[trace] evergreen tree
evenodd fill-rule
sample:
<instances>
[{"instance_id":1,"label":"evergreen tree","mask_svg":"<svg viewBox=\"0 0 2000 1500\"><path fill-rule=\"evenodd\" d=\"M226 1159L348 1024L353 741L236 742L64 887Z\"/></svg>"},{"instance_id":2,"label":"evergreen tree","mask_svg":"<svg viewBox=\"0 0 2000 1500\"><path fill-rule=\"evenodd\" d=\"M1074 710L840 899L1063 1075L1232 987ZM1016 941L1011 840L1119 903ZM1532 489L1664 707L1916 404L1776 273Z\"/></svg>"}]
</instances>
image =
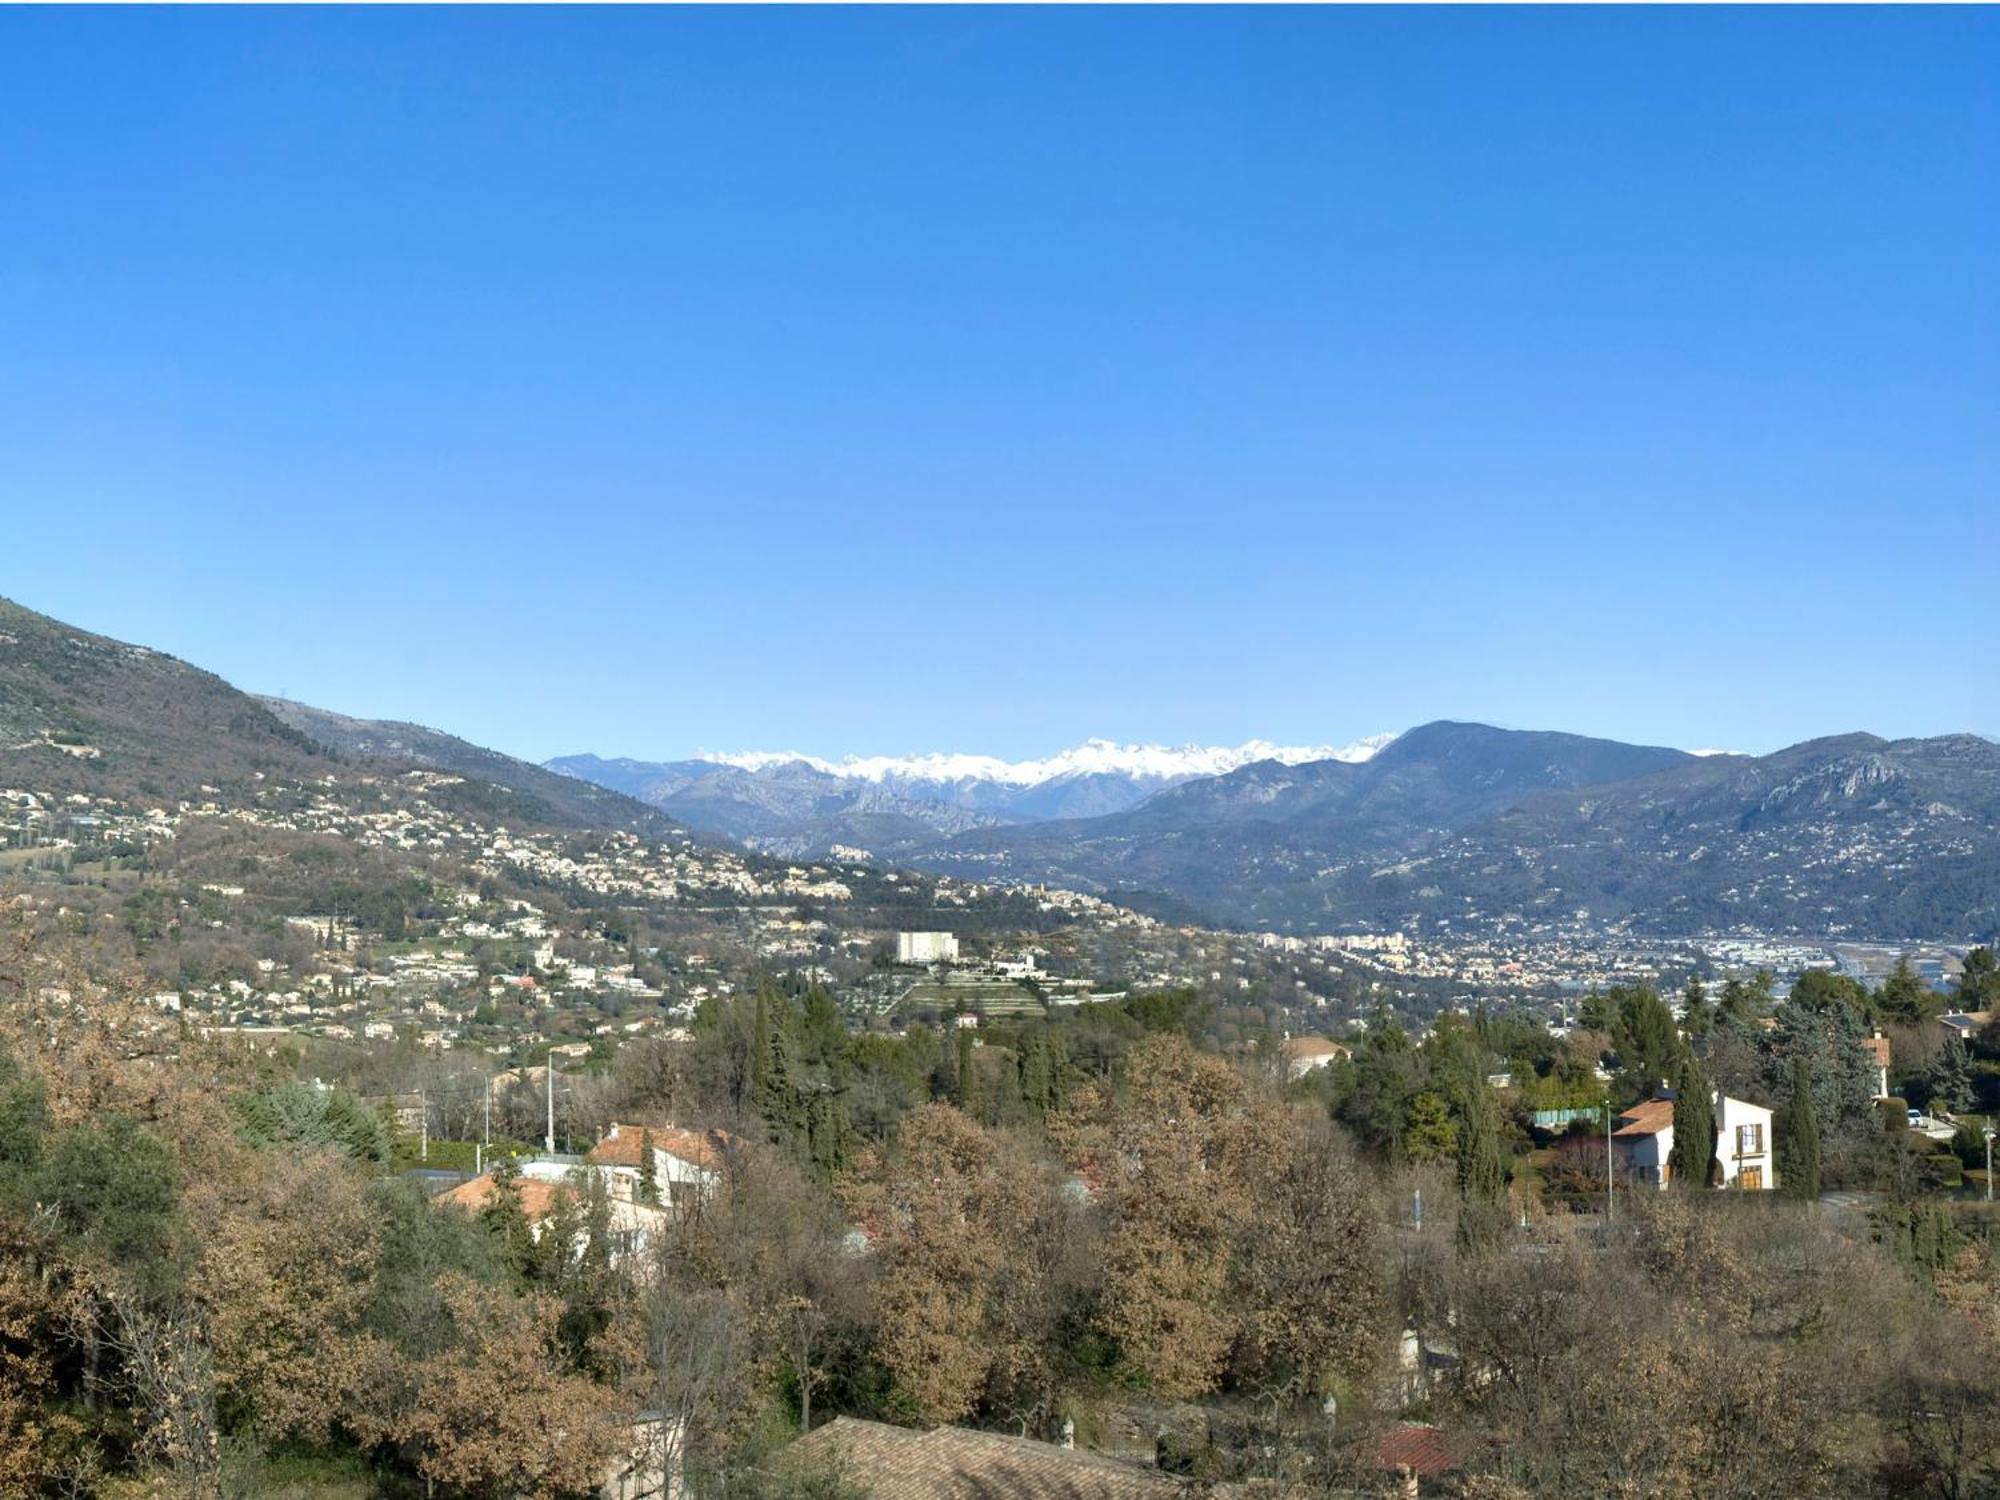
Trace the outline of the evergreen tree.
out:
<instances>
[{"instance_id":1,"label":"evergreen tree","mask_svg":"<svg viewBox=\"0 0 2000 1500\"><path fill-rule=\"evenodd\" d=\"M640 1156L638 1186L639 1202L656 1206L659 1201L659 1193L657 1165L653 1140L649 1130L642 1130L640 1140Z\"/></svg>"},{"instance_id":2,"label":"evergreen tree","mask_svg":"<svg viewBox=\"0 0 2000 1500\"><path fill-rule=\"evenodd\" d=\"M962 1027L958 1028L957 1045L956 1102L961 1111L970 1116L977 1116L979 1109L979 1083L974 1055L974 1040L972 1028Z\"/></svg>"},{"instance_id":3,"label":"evergreen tree","mask_svg":"<svg viewBox=\"0 0 2000 1500\"><path fill-rule=\"evenodd\" d=\"M1745 1025L1760 1019L1768 1013L1773 1003L1774 975L1768 970L1758 970L1748 982L1736 976L1726 980L1717 1009L1719 1019Z\"/></svg>"},{"instance_id":4,"label":"evergreen tree","mask_svg":"<svg viewBox=\"0 0 2000 1500\"><path fill-rule=\"evenodd\" d=\"M1018 1058L1018 1077L1019 1095L1023 1103L1038 1116L1045 1119L1055 1105L1054 1056L1047 1031L1036 1030L1023 1039Z\"/></svg>"},{"instance_id":5,"label":"evergreen tree","mask_svg":"<svg viewBox=\"0 0 2000 1500\"><path fill-rule=\"evenodd\" d=\"M1763 1055L1761 1089L1778 1098L1788 1093L1795 1057L1804 1056L1810 1079L1815 1118L1821 1137L1823 1155L1836 1154L1880 1133L1875 1104L1876 1075L1863 1044L1869 1034L1860 1009L1868 998L1859 985L1830 975L1809 986L1803 977L1787 1002L1777 1008L1775 1028L1758 1032L1758 1046Z\"/></svg>"},{"instance_id":6,"label":"evergreen tree","mask_svg":"<svg viewBox=\"0 0 2000 1500\"><path fill-rule=\"evenodd\" d=\"M771 1022L768 990L760 986L755 1001L755 1017L751 1041L749 1074L752 1098L762 1110L769 1087L774 1039Z\"/></svg>"},{"instance_id":7,"label":"evergreen tree","mask_svg":"<svg viewBox=\"0 0 2000 1500\"><path fill-rule=\"evenodd\" d=\"M1987 1009L1996 1001L2000 1001L2000 963L1990 947L1980 946L1971 950L1964 958L1955 996L1956 1008L1964 1012L1975 1012Z\"/></svg>"},{"instance_id":8,"label":"evergreen tree","mask_svg":"<svg viewBox=\"0 0 2000 1500\"><path fill-rule=\"evenodd\" d=\"M1609 996L1615 1003L1611 1035L1613 1047L1619 1055L1621 1081L1627 1098L1649 1099L1669 1076L1683 1048L1670 1011L1650 986L1614 987Z\"/></svg>"},{"instance_id":9,"label":"evergreen tree","mask_svg":"<svg viewBox=\"0 0 2000 1500\"><path fill-rule=\"evenodd\" d=\"M493 1191L479 1212L479 1218L496 1239L501 1260L518 1276L525 1278L532 1274L538 1263L536 1240L523 1206L517 1166L508 1158L493 1171Z\"/></svg>"},{"instance_id":10,"label":"evergreen tree","mask_svg":"<svg viewBox=\"0 0 2000 1500\"><path fill-rule=\"evenodd\" d=\"M1460 1195L1458 1237L1461 1248L1478 1249L1492 1244L1503 1234L1506 1220L1505 1192L1507 1169L1502 1150L1499 1123L1490 1092L1482 1080L1476 1080L1466 1092L1461 1112L1463 1117L1457 1161L1457 1182Z\"/></svg>"},{"instance_id":11,"label":"evergreen tree","mask_svg":"<svg viewBox=\"0 0 2000 1500\"><path fill-rule=\"evenodd\" d=\"M1704 1036L1713 1026L1715 1017L1707 998L1706 991L1699 978L1691 978L1686 987L1681 1025L1684 1033L1691 1040Z\"/></svg>"},{"instance_id":12,"label":"evergreen tree","mask_svg":"<svg viewBox=\"0 0 2000 1500\"><path fill-rule=\"evenodd\" d=\"M1681 1058L1673 1115L1674 1142L1670 1157L1670 1183L1698 1190L1711 1186L1716 1158L1716 1130L1714 1102L1705 1073L1690 1051Z\"/></svg>"},{"instance_id":13,"label":"evergreen tree","mask_svg":"<svg viewBox=\"0 0 2000 1500\"><path fill-rule=\"evenodd\" d=\"M1908 1024L1916 1024L1933 1018L1942 1012L1941 1000L1915 972L1905 956L1899 958L1894 970L1874 996L1875 1007L1883 1016Z\"/></svg>"},{"instance_id":14,"label":"evergreen tree","mask_svg":"<svg viewBox=\"0 0 2000 1500\"><path fill-rule=\"evenodd\" d=\"M824 1091L814 1094L807 1110L806 1162L822 1181L828 1181L847 1168L851 1161L854 1135L846 1105L835 1093Z\"/></svg>"},{"instance_id":15,"label":"evergreen tree","mask_svg":"<svg viewBox=\"0 0 2000 1500\"><path fill-rule=\"evenodd\" d=\"M1612 1023L1612 1008L1608 999L1603 993L1594 990L1583 997L1579 1007L1578 1026L1586 1031L1607 1031Z\"/></svg>"},{"instance_id":16,"label":"evergreen tree","mask_svg":"<svg viewBox=\"0 0 2000 1500\"><path fill-rule=\"evenodd\" d=\"M1802 1054L1794 1054L1790 1094L1779 1122L1780 1189L1789 1195L1804 1201L1816 1201L1820 1190L1821 1164L1820 1142L1810 1074L1806 1057Z\"/></svg>"},{"instance_id":17,"label":"evergreen tree","mask_svg":"<svg viewBox=\"0 0 2000 1500\"><path fill-rule=\"evenodd\" d=\"M1974 1091L1970 1065L1965 1046L1960 1039L1954 1037L1947 1040L1940 1049L1929 1075L1930 1107L1934 1112L1940 1110L1955 1114L1969 1110L1974 1102Z\"/></svg>"},{"instance_id":18,"label":"evergreen tree","mask_svg":"<svg viewBox=\"0 0 2000 1500\"><path fill-rule=\"evenodd\" d=\"M1445 1097L1433 1091L1417 1094L1410 1102L1401 1142L1409 1161L1420 1163L1436 1161L1455 1156L1460 1149L1459 1128L1452 1118Z\"/></svg>"},{"instance_id":19,"label":"evergreen tree","mask_svg":"<svg viewBox=\"0 0 2000 1500\"><path fill-rule=\"evenodd\" d=\"M793 1066L791 1038L783 1032L773 1037L766 1069L766 1080L757 1100L757 1107L774 1138L792 1148L801 1144L808 1130L808 1104L802 1080Z\"/></svg>"}]
</instances>

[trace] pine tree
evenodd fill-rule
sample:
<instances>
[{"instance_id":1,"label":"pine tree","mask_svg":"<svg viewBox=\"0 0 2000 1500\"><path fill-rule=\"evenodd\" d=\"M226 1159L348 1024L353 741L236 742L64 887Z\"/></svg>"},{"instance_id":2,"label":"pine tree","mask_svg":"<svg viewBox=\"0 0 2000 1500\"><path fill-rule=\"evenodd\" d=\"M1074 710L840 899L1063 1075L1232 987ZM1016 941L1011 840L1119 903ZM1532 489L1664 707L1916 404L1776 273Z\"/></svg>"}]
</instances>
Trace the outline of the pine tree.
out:
<instances>
[{"instance_id":1,"label":"pine tree","mask_svg":"<svg viewBox=\"0 0 2000 1500\"><path fill-rule=\"evenodd\" d=\"M1933 1018L1943 1010L1940 999L1915 972L1905 955L1899 958L1894 970L1875 995L1876 1008L1887 1017L1912 1024Z\"/></svg>"},{"instance_id":2,"label":"pine tree","mask_svg":"<svg viewBox=\"0 0 2000 1500\"><path fill-rule=\"evenodd\" d=\"M1804 1201L1816 1201L1820 1191L1821 1159L1819 1133L1812 1093L1810 1072L1804 1054L1795 1054L1793 1064L1790 1095L1780 1122L1779 1145L1783 1152L1780 1167L1780 1189L1789 1195Z\"/></svg>"},{"instance_id":3,"label":"pine tree","mask_svg":"<svg viewBox=\"0 0 2000 1500\"><path fill-rule=\"evenodd\" d=\"M1460 1148L1459 1128L1452 1118L1445 1097L1433 1091L1424 1091L1411 1099L1406 1112L1401 1140L1405 1155L1411 1162L1426 1163L1456 1156Z\"/></svg>"},{"instance_id":4,"label":"pine tree","mask_svg":"<svg viewBox=\"0 0 2000 1500\"><path fill-rule=\"evenodd\" d=\"M977 1116L979 1108L979 1084L974 1055L974 1038L971 1028L959 1027L957 1041L956 1102L961 1111L970 1116Z\"/></svg>"},{"instance_id":5,"label":"pine tree","mask_svg":"<svg viewBox=\"0 0 2000 1500\"><path fill-rule=\"evenodd\" d=\"M656 1206L659 1201L658 1175L654 1144L649 1130L642 1130L640 1140L640 1156L638 1186L639 1202Z\"/></svg>"},{"instance_id":6,"label":"pine tree","mask_svg":"<svg viewBox=\"0 0 2000 1500\"><path fill-rule=\"evenodd\" d=\"M1705 1073L1690 1051L1682 1056L1673 1111L1674 1144L1670 1156L1670 1181L1677 1186L1703 1190L1711 1186L1716 1158L1716 1128L1713 1098Z\"/></svg>"},{"instance_id":7,"label":"pine tree","mask_svg":"<svg viewBox=\"0 0 2000 1500\"><path fill-rule=\"evenodd\" d=\"M1621 1081L1629 1097L1652 1098L1671 1068L1683 1047L1670 1010L1650 986L1615 987L1608 998L1615 1002L1610 1036L1621 1063Z\"/></svg>"}]
</instances>

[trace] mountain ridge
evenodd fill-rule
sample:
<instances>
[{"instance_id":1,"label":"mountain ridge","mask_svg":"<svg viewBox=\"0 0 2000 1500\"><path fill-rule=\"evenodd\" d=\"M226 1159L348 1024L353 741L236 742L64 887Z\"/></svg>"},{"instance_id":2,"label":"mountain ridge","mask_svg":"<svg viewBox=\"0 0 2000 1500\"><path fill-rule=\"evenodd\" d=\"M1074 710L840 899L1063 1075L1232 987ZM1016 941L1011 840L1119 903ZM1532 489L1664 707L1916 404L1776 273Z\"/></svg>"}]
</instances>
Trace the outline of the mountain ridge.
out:
<instances>
[{"instance_id":1,"label":"mountain ridge","mask_svg":"<svg viewBox=\"0 0 2000 1500\"><path fill-rule=\"evenodd\" d=\"M1164 793L1127 813L1078 822L973 831L912 855L929 868L1102 888L1155 888L1226 920L1289 928L1437 926L1471 922L1627 921L1660 932L1737 926L1838 936L1988 938L2000 929L2000 744L1969 734L1891 741L1864 732L1823 737L1761 757L1705 755L1442 723L1423 727L1361 767L1250 768Z\"/></svg>"},{"instance_id":2,"label":"mountain ridge","mask_svg":"<svg viewBox=\"0 0 2000 1500\"><path fill-rule=\"evenodd\" d=\"M587 779L657 806L688 826L738 839L770 852L801 855L838 844L894 851L979 827L1118 812L1170 787L1251 764L1363 761L1387 740L1378 736L1341 747L1287 747L1256 739L1234 747L1120 745L1100 738L1037 760L1009 762L996 757L946 753L893 757L852 757L840 762L774 751L701 756L666 763L573 754L548 761L548 770Z\"/></svg>"}]
</instances>

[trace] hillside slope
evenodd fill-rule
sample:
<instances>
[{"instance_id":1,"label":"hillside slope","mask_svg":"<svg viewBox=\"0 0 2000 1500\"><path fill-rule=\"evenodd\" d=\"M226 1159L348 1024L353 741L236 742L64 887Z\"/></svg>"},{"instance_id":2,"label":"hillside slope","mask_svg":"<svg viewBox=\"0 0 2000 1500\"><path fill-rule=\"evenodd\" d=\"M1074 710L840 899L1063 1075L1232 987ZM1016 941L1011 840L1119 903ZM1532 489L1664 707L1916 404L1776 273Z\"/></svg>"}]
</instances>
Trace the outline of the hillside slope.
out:
<instances>
[{"instance_id":1,"label":"hillside slope","mask_svg":"<svg viewBox=\"0 0 2000 1500\"><path fill-rule=\"evenodd\" d=\"M441 731L406 722L359 719L277 697L259 696L254 701L292 729L346 757L412 764L477 779L515 794L537 820L560 826L615 828L655 835L675 828L674 820L633 797L481 747Z\"/></svg>"},{"instance_id":2,"label":"hillside slope","mask_svg":"<svg viewBox=\"0 0 2000 1500\"><path fill-rule=\"evenodd\" d=\"M326 751L320 745L220 678L165 654L82 631L0 598L0 784L31 786L55 793L165 799L196 796L203 786L237 785L260 775L309 776L325 772Z\"/></svg>"}]
</instances>

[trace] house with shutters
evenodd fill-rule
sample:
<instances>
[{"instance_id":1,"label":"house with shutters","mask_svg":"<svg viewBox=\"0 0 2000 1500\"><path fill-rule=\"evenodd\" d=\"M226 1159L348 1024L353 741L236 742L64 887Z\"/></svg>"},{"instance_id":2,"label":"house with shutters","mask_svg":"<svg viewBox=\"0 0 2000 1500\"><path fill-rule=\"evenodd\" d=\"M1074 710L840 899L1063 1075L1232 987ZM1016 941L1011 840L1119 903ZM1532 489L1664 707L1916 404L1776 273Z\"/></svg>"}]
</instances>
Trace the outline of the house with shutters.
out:
<instances>
[{"instance_id":1,"label":"house with shutters","mask_svg":"<svg viewBox=\"0 0 2000 1500\"><path fill-rule=\"evenodd\" d=\"M1717 1186L1749 1191L1772 1190L1776 1186L1772 1137L1773 1110L1717 1093L1715 1097ZM1671 1179L1674 1126L1674 1092L1663 1089L1657 1097L1640 1103L1620 1116L1612 1136L1613 1146L1630 1181L1666 1187Z\"/></svg>"}]
</instances>

